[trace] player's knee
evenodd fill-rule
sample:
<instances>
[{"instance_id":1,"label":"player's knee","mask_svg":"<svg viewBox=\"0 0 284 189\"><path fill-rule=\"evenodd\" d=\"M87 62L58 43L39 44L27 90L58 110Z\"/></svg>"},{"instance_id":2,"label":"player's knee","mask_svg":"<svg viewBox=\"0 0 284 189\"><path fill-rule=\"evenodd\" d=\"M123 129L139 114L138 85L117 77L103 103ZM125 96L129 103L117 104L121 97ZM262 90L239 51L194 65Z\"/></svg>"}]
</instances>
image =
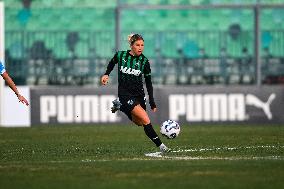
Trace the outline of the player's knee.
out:
<instances>
[{"instance_id":1,"label":"player's knee","mask_svg":"<svg viewBox=\"0 0 284 189\"><path fill-rule=\"evenodd\" d=\"M142 121L142 124L145 125L146 125L150 124L150 120L148 116L146 119L145 117Z\"/></svg>"}]
</instances>

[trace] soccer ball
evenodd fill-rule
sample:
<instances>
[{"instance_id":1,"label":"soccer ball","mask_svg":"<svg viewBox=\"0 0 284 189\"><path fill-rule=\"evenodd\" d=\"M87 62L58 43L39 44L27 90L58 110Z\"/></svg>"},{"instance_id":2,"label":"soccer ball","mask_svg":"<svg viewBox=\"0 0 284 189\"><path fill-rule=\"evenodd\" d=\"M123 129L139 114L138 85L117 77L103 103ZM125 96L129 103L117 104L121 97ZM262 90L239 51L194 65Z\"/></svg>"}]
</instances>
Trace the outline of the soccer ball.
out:
<instances>
[{"instance_id":1,"label":"soccer ball","mask_svg":"<svg viewBox=\"0 0 284 189\"><path fill-rule=\"evenodd\" d=\"M173 139L177 137L178 136L180 132L180 128L179 124L175 121L172 120L168 120L163 122L160 128L160 133L165 136L169 139Z\"/></svg>"}]
</instances>

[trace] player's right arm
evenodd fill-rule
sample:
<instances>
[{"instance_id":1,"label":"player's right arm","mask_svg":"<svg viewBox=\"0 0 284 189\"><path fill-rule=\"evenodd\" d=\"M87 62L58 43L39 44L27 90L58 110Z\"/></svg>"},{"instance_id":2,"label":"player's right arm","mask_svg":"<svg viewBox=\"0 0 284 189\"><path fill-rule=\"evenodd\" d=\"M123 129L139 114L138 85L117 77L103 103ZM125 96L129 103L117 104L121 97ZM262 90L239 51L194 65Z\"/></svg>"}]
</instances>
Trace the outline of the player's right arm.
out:
<instances>
[{"instance_id":1,"label":"player's right arm","mask_svg":"<svg viewBox=\"0 0 284 189\"><path fill-rule=\"evenodd\" d=\"M5 69L4 65L0 62L0 73L2 77L10 88L11 88L16 95L19 100L19 101L28 106L29 104L27 100L26 101L25 97L20 94L14 82Z\"/></svg>"},{"instance_id":2,"label":"player's right arm","mask_svg":"<svg viewBox=\"0 0 284 189\"><path fill-rule=\"evenodd\" d=\"M118 53L116 53L112 59L110 61L107 67L107 69L105 73L101 78L101 83L102 85L106 85L107 84L109 79L109 75L113 69L115 65L118 61Z\"/></svg>"}]
</instances>

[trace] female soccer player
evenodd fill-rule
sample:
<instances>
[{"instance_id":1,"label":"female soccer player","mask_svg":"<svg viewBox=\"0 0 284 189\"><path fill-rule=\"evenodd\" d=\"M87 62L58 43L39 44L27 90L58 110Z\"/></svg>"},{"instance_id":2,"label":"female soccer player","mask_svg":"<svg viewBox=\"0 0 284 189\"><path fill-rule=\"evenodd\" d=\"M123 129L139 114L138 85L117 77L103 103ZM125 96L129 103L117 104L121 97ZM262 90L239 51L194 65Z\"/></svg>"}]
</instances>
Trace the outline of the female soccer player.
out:
<instances>
[{"instance_id":1,"label":"female soccer player","mask_svg":"<svg viewBox=\"0 0 284 189\"><path fill-rule=\"evenodd\" d=\"M142 75L144 75L147 90L149 97L149 103L153 112L157 110L153 95L153 89L151 79L151 72L150 65L148 60L142 53L144 49L144 40L142 36L138 34L134 34L130 35L128 40L131 50L123 51L118 51L110 61L107 67L105 74L101 77L101 81L102 85L106 85L109 79L109 75L113 69L116 63L118 66L118 94L119 100L114 101L114 106L112 109L113 114L118 109L127 115L129 119L139 126L143 126L145 133L155 144L163 152L167 152L171 150L163 144L157 134L153 128L150 120L148 115L146 111L146 99L143 86Z\"/></svg>"},{"instance_id":2,"label":"female soccer player","mask_svg":"<svg viewBox=\"0 0 284 189\"><path fill-rule=\"evenodd\" d=\"M0 62L0 73L3 78L11 89L13 90L17 97L19 101L28 106L29 104L27 100L26 101L25 97L20 94L15 84L12 79L9 75L5 69L5 68L1 61Z\"/></svg>"}]
</instances>

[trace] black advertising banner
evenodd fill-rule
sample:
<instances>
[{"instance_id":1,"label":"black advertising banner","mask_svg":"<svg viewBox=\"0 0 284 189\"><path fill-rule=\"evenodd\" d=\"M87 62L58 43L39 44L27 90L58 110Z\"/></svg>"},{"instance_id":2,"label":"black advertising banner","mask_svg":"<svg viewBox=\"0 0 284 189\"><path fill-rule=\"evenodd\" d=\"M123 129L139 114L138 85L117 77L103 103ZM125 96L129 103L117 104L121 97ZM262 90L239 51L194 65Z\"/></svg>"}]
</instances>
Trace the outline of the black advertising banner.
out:
<instances>
[{"instance_id":1,"label":"black advertising banner","mask_svg":"<svg viewBox=\"0 0 284 189\"><path fill-rule=\"evenodd\" d=\"M31 106L31 122L32 126L42 124L79 124L114 123L123 122L123 119L121 115L116 113L116 114L111 113L110 109L112 105L112 101L117 98L117 89L109 87L92 88L76 87L66 87L56 88L48 87L46 88L35 88L31 89L31 97L32 101Z\"/></svg>"},{"instance_id":2,"label":"black advertising banner","mask_svg":"<svg viewBox=\"0 0 284 189\"><path fill-rule=\"evenodd\" d=\"M155 113L151 112L149 106L147 106L151 120L154 124L158 124L168 119L176 120L182 124L207 123L232 123L236 122L241 123L284 123L284 88L281 86L264 86L260 87L250 86L238 86L234 87L216 86L176 87L174 86L160 87L154 87L155 98L158 109ZM108 124L112 123L117 124L129 124L130 122L126 116L120 112L113 114L110 110L112 105L112 101L117 97L117 87L105 87L92 88L78 87L68 87L54 88L50 87L44 88L35 88L31 89L31 122L33 126L44 124Z\"/></svg>"},{"instance_id":3,"label":"black advertising banner","mask_svg":"<svg viewBox=\"0 0 284 189\"><path fill-rule=\"evenodd\" d=\"M256 123L284 123L284 95L284 87L273 87L275 86L267 87L266 86L260 87L249 86L243 87L202 87L184 87L186 88L175 87L170 90L163 90L163 94L167 97L161 99L161 104L167 104L168 112L164 112L161 116L182 122L194 123L213 122L233 122Z\"/></svg>"}]
</instances>

